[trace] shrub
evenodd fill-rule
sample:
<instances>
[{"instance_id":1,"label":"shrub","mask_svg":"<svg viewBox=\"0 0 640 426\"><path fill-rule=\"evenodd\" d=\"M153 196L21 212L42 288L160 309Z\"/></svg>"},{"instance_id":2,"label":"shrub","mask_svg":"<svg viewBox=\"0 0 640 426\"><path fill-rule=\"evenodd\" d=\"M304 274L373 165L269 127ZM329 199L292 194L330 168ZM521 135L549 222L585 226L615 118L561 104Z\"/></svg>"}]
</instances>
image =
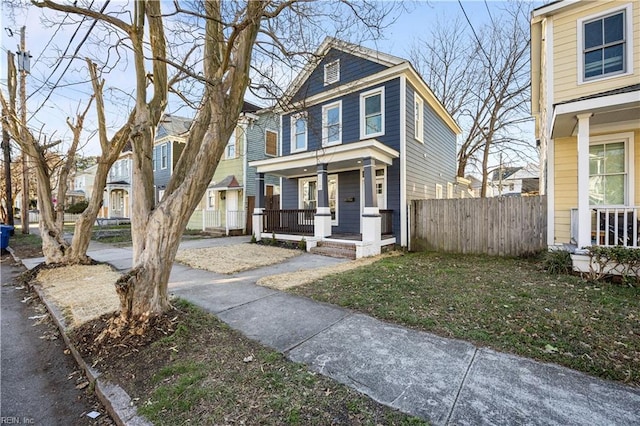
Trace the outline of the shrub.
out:
<instances>
[{"instance_id":1,"label":"shrub","mask_svg":"<svg viewBox=\"0 0 640 426\"><path fill-rule=\"evenodd\" d=\"M545 268L549 273L554 275L561 274L567 274L572 272L572 263L571 256L569 252L564 250L552 250L554 251L549 251L545 254L543 262Z\"/></svg>"},{"instance_id":2,"label":"shrub","mask_svg":"<svg viewBox=\"0 0 640 426\"><path fill-rule=\"evenodd\" d=\"M88 202L86 201L81 201L67 207L66 212L66 213L75 214L79 214L83 212L88 206Z\"/></svg>"},{"instance_id":3,"label":"shrub","mask_svg":"<svg viewBox=\"0 0 640 426\"><path fill-rule=\"evenodd\" d=\"M298 242L297 247L297 248L303 251L306 251L306 240L303 238Z\"/></svg>"},{"instance_id":4,"label":"shrub","mask_svg":"<svg viewBox=\"0 0 640 426\"><path fill-rule=\"evenodd\" d=\"M614 269L622 275L623 282L630 286L637 285L640 281L640 248L630 248L622 246L592 246L588 248L588 255L590 259L591 270L590 279L600 279L606 275L607 268ZM598 270L593 269L597 265Z\"/></svg>"}]
</instances>

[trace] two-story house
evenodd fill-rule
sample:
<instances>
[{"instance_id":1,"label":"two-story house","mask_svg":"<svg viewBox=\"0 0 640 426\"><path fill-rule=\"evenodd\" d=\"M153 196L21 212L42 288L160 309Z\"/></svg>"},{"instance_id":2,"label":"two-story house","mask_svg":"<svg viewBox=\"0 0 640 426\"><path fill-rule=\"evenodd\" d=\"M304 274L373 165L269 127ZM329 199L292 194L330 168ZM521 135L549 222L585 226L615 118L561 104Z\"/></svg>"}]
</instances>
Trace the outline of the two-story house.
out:
<instances>
[{"instance_id":1,"label":"two-story house","mask_svg":"<svg viewBox=\"0 0 640 426\"><path fill-rule=\"evenodd\" d=\"M154 142L153 155L153 173L156 205L162 199L164 192L179 158L184 148L192 120L188 118L168 114L164 114L158 125Z\"/></svg>"},{"instance_id":2,"label":"two-story house","mask_svg":"<svg viewBox=\"0 0 640 426\"><path fill-rule=\"evenodd\" d=\"M250 167L248 162L278 156L280 126L279 117L269 109L261 109L257 106L245 101L236 128L227 144L204 198L190 223L190 227L197 228L201 226L205 229L213 229L225 234L252 233L252 225L251 216L246 212L252 212L254 207L256 174L255 167ZM279 195L279 179L269 174L266 178L266 194L270 197Z\"/></svg>"},{"instance_id":3,"label":"two-story house","mask_svg":"<svg viewBox=\"0 0 640 426\"><path fill-rule=\"evenodd\" d=\"M563 0L553 2L533 10L531 24L532 112L536 119L536 133L546 166L548 205L548 243L550 247L564 247L578 253L574 258L574 267L578 267L579 253L586 247L594 245L620 245L635 247L639 246L640 154L640 3L633 1L585 1Z\"/></svg>"},{"instance_id":4,"label":"two-story house","mask_svg":"<svg viewBox=\"0 0 640 426\"><path fill-rule=\"evenodd\" d=\"M256 206L254 213L254 233L257 239L274 235L280 239L305 240L308 249L318 245L343 244L354 250L356 258L380 253L382 246L391 244L408 245L408 206L412 199L433 198L450 184L455 186L456 138L460 128L407 60L328 37L315 52L315 58L290 85L281 104L281 140L279 156L249 163L257 169ZM263 202L265 190L263 178L267 172L281 177L280 209L266 209Z\"/></svg>"}]
</instances>

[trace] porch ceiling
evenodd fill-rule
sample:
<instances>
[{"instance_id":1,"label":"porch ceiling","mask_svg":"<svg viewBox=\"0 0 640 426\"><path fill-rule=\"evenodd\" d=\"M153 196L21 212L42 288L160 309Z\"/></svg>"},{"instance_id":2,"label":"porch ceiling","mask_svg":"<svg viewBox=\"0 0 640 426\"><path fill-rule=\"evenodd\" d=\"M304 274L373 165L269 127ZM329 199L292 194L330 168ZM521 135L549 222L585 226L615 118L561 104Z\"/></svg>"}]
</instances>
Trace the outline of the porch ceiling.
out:
<instances>
[{"instance_id":1,"label":"porch ceiling","mask_svg":"<svg viewBox=\"0 0 640 426\"><path fill-rule=\"evenodd\" d=\"M286 177L307 176L316 172L317 164L327 163L329 172L342 170L357 169L361 167L363 158L373 158L377 164L391 165L394 158L399 158L399 152L374 139L356 142L338 145L314 151L304 152L286 156L250 162L249 165L256 167L258 173L267 173L272 175Z\"/></svg>"},{"instance_id":2,"label":"porch ceiling","mask_svg":"<svg viewBox=\"0 0 640 426\"><path fill-rule=\"evenodd\" d=\"M583 99L558 105L554 109L552 136L554 138L573 136L577 135L577 119L576 115L589 112L593 114L588 122L592 132L596 131L600 128L604 129L610 126L629 124L633 128L638 128L638 117L640 117L640 90L634 90L636 91L590 99Z\"/></svg>"}]
</instances>

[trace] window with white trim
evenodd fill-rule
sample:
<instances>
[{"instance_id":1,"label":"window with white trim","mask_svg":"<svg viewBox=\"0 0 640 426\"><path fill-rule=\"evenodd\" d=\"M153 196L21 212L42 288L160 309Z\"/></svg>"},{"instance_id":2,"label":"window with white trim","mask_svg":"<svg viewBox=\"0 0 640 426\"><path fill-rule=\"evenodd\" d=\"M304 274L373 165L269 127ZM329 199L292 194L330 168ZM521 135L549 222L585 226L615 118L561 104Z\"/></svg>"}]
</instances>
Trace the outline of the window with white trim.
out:
<instances>
[{"instance_id":1,"label":"window with white trim","mask_svg":"<svg viewBox=\"0 0 640 426\"><path fill-rule=\"evenodd\" d=\"M300 194L299 195L299 209L305 209L316 210L318 197L317 190L317 177L299 179ZM338 225L338 175L328 175L327 179L328 189L328 198L332 224L334 226Z\"/></svg>"},{"instance_id":2,"label":"window with white trim","mask_svg":"<svg viewBox=\"0 0 640 426\"><path fill-rule=\"evenodd\" d=\"M385 129L384 104L384 87L372 90L361 94L360 97L360 121L361 125L360 138L362 139L384 135Z\"/></svg>"},{"instance_id":3,"label":"window with white trim","mask_svg":"<svg viewBox=\"0 0 640 426\"><path fill-rule=\"evenodd\" d=\"M167 168L168 160L168 144L166 143L161 145L161 169L165 169Z\"/></svg>"},{"instance_id":4,"label":"window with white trim","mask_svg":"<svg viewBox=\"0 0 640 426\"><path fill-rule=\"evenodd\" d=\"M237 144L236 133L235 128L230 137L226 147L225 156L226 159L232 159L236 158L237 154Z\"/></svg>"},{"instance_id":5,"label":"window with white trim","mask_svg":"<svg viewBox=\"0 0 640 426\"><path fill-rule=\"evenodd\" d=\"M615 141L603 143L594 143L589 146L589 199L590 205L625 205L628 198L628 165L626 147L625 141Z\"/></svg>"},{"instance_id":6,"label":"window with white trim","mask_svg":"<svg viewBox=\"0 0 640 426\"><path fill-rule=\"evenodd\" d=\"M443 188L441 184L436 184L435 187L435 195L436 199L442 199L443 197Z\"/></svg>"},{"instance_id":7,"label":"window with white trim","mask_svg":"<svg viewBox=\"0 0 640 426\"><path fill-rule=\"evenodd\" d=\"M337 60L330 63L324 65L324 86L338 82L340 79L340 62L341 61Z\"/></svg>"},{"instance_id":8,"label":"window with white trim","mask_svg":"<svg viewBox=\"0 0 640 426\"><path fill-rule=\"evenodd\" d=\"M603 78L630 73L633 61L632 40L632 13L631 4L622 7L597 16L591 16L578 20L579 83L587 82Z\"/></svg>"},{"instance_id":9,"label":"window with white trim","mask_svg":"<svg viewBox=\"0 0 640 426\"><path fill-rule=\"evenodd\" d=\"M453 197L453 184L449 182L447 184L447 197L448 199L452 199Z\"/></svg>"},{"instance_id":10,"label":"window with white trim","mask_svg":"<svg viewBox=\"0 0 640 426\"><path fill-rule=\"evenodd\" d=\"M323 144L324 146L340 144L341 143L342 127L341 101L329 104L322 107L322 118Z\"/></svg>"},{"instance_id":11,"label":"window with white trim","mask_svg":"<svg viewBox=\"0 0 640 426\"><path fill-rule=\"evenodd\" d=\"M207 209L210 210L215 210L216 206L217 191L213 190L208 190L207 195Z\"/></svg>"},{"instance_id":12,"label":"window with white trim","mask_svg":"<svg viewBox=\"0 0 640 426\"><path fill-rule=\"evenodd\" d=\"M300 114L296 114L291 117L291 153L296 152L305 151L307 148L307 119L306 114L302 113Z\"/></svg>"},{"instance_id":13,"label":"window with white trim","mask_svg":"<svg viewBox=\"0 0 640 426\"><path fill-rule=\"evenodd\" d=\"M424 104L422 100L417 93L414 96L414 124L415 140L422 142L423 140L424 129L423 118L424 110L423 106Z\"/></svg>"}]
</instances>

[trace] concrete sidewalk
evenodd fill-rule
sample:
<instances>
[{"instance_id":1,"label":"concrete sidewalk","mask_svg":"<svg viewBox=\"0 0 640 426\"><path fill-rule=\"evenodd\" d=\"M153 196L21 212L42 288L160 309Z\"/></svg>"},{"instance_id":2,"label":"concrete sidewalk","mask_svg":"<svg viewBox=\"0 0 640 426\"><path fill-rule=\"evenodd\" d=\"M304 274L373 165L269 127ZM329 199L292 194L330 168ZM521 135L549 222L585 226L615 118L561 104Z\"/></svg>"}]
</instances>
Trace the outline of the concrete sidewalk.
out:
<instances>
[{"instance_id":1,"label":"concrete sidewalk","mask_svg":"<svg viewBox=\"0 0 640 426\"><path fill-rule=\"evenodd\" d=\"M390 324L341 308L259 286L254 283L262 276L335 264L345 261L306 253L279 264L231 275L222 275L175 265L170 278L169 291L204 308L247 336L283 353L291 360L308 364L312 369L348 385L382 403L428 420L437 425L519 424L536 425L640 425L640 390L595 378L566 368L477 347L464 341L448 339ZM91 246L89 253L94 259L111 263L123 271L131 267L131 249L115 248L101 244ZM247 237L186 241L185 247L200 247L247 242ZM28 268L38 264L37 259L22 260Z\"/></svg>"}]
</instances>

